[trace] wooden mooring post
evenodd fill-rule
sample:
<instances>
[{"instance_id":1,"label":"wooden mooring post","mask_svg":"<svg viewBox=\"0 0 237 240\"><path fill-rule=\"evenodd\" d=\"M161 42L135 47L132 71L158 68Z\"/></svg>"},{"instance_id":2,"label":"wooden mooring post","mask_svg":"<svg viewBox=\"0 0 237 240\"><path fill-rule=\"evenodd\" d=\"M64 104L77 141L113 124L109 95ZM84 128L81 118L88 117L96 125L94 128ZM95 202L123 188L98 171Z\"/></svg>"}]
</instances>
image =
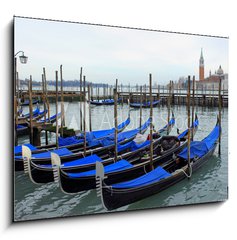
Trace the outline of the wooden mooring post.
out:
<instances>
[{"instance_id":1,"label":"wooden mooring post","mask_svg":"<svg viewBox=\"0 0 237 240\"><path fill-rule=\"evenodd\" d=\"M191 169L190 154L190 143L191 139L190 136L191 138L190 123L190 76L188 76L188 82L187 97L187 106L188 110L187 108L188 112L187 110L188 114L188 153L187 151L188 159L188 175L190 178L191 174Z\"/></svg>"},{"instance_id":2,"label":"wooden mooring post","mask_svg":"<svg viewBox=\"0 0 237 240\"><path fill-rule=\"evenodd\" d=\"M150 143L150 167L152 171L154 169L153 162L153 106L152 101L153 103L152 98L152 75L150 72L149 77L149 87L150 103L150 137L149 135Z\"/></svg>"},{"instance_id":3,"label":"wooden mooring post","mask_svg":"<svg viewBox=\"0 0 237 240\"><path fill-rule=\"evenodd\" d=\"M194 124L194 111L195 111L194 107L195 109L195 76L193 76L192 87L192 124ZM194 135L194 125L193 126L191 132L191 141L193 141Z\"/></svg>"},{"instance_id":4,"label":"wooden mooring post","mask_svg":"<svg viewBox=\"0 0 237 240\"><path fill-rule=\"evenodd\" d=\"M114 149L114 161L117 162L117 158L118 152L117 148L118 142L118 138L117 140L118 134L118 124L117 107L118 96L117 92L118 84L118 79L116 79L116 83L114 91L114 121L115 129L114 146L115 146Z\"/></svg>"},{"instance_id":5,"label":"wooden mooring post","mask_svg":"<svg viewBox=\"0 0 237 240\"><path fill-rule=\"evenodd\" d=\"M63 76L62 69L62 65L60 65L60 75L61 91L61 123L60 134L63 138L63 130L65 126L65 119L64 104L64 99L63 84Z\"/></svg>"},{"instance_id":6,"label":"wooden mooring post","mask_svg":"<svg viewBox=\"0 0 237 240\"><path fill-rule=\"evenodd\" d=\"M219 107L218 105L219 114L218 119L219 117L219 124L220 130L219 139L218 154L220 157L221 153L221 112L222 104L221 89L221 78L220 76L219 83Z\"/></svg>"}]
</instances>

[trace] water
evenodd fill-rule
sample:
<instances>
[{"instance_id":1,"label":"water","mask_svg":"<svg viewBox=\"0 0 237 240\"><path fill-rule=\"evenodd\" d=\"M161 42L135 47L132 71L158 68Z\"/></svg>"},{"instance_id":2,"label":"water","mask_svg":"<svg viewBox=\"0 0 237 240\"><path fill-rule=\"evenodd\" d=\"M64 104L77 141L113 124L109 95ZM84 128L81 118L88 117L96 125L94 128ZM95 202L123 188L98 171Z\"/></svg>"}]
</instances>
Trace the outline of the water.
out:
<instances>
[{"instance_id":1,"label":"water","mask_svg":"<svg viewBox=\"0 0 237 240\"><path fill-rule=\"evenodd\" d=\"M222 201L228 198L228 109L224 108L222 114L222 135L221 156L218 157L217 150L207 163L203 167L193 174L190 180L186 179L169 188L162 192L132 204L115 210L119 211L161 207L189 204ZM56 183L40 184L37 185L32 183L27 175L22 172L16 172L15 177L15 220L17 221L79 215L101 213L106 212L96 194L96 190L84 191L79 194L69 195L63 193ZM198 107L196 110L200 121L200 125L195 137L196 140L200 140L207 135L213 128L216 122L218 108L204 108ZM103 129L113 127L113 106L97 106L92 108L92 123L93 129ZM79 129L80 123L79 118L78 103L73 102L71 103L66 103L66 120L67 126L73 127ZM176 125L170 134L176 135L177 127L181 131L187 128L186 106L175 106L173 109L176 119ZM157 130L166 124L167 114L167 108L162 106L154 109L155 126ZM139 110L133 110L131 113L131 124L127 129L131 129L139 125ZM118 106L119 123L126 119L128 112L128 105ZM143 123L149 116L149 109L143 109ZM19 139L19 143L24 143L28 142L27 136ZM51 134L49 139L53 142L55 138L55 134ZM55 106L51 104L51 110L53 115ZM42 134L42 144L44 141L44 134Z\"/></svg>"}]
</instances>

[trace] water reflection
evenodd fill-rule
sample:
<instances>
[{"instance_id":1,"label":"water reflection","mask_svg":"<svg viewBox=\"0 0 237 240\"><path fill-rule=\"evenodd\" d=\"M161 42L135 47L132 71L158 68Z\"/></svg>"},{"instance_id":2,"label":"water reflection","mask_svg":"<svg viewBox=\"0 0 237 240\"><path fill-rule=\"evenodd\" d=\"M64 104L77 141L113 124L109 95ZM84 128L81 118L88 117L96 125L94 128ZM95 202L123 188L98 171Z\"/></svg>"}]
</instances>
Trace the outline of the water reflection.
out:
<instances>
[{"instance_id":1,"label":"water reflection","mask_svg":"<svg viewBox=\"0 0 237 240\"><path fill-rule=\"evenodd\" d=\"M227 194L228 178L227 174L228 170L228 109L224 109L222 119L222 152L221 157L217 157L217 150L214 156L200 169L194 174L190 180L186 179L167 189L157 194L127 206L125 206L113 211L120 211L169 206L198 203L213 201L220 201L227 198ZM78 194L71 195L67 195L61 192L60 188L54 183L36 185L31 182L28 176L21 172L16 172L15 177L15 220L22 220L37 219L98 213L106 212L100 200L97 196L95 190L86 191ZM216 122L218 110L217 108L206 108L196 107L196 111L199 117L200 125L195 137L196 140L200 140L206 136L213 128ZM113 127L113 106L92 107L92 125L94 129ZM174 106L173 109L176 119L176 124L171 133L175 135L178 127L181 131L187 128L187 110L185 106ZM77 128L79 123L79 112L77 111L78 103L67 103L70 110L67 116L66 123L72 127ZM164 105L154 109L154 122L157 129L165 125L167 120L167 109ZM129 125L128 130L139 126L139 110L131 110L131 125ZM125 103L123 106L119 106L118 111L120 118L120 122L125 120L128 114L128 107ZM145 121L149 116L149 109L143 109L143 120ZM19 143L24 143L28 142L28 137L19 138ZM55 134L50 134L50 141L55 142ZM68 119L76 118L76 121L69 123ZM43 132L41 135L42 143L45 141ZM54 104L50 107L53 115L54 111Z\"/></svg>"}]
</instances>

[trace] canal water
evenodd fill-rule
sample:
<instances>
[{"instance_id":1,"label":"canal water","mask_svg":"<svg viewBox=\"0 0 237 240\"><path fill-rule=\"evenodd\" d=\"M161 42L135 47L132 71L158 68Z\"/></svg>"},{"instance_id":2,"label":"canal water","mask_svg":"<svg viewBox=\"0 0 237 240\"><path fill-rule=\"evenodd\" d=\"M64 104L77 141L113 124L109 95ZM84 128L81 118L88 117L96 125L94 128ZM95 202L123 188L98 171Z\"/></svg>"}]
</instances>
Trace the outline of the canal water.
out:
<instances>
[{"instance_id":1,"label":"canal water","mask_svg":"<svg viewBox=\"0 0 237 240\"><path fill-rule=\"evenodd\" d=\"M216 150L214 154L210 159L203 167L193 174L191 179L186 179L167 189L157 194L124 207L114 210L115 211L125 211L142 209L201 203L223 201L228 198L228 108L222 110L222 133L221 156L219 157ZM21 221L37 219L42 219L90 214L103 213L107 212L103 207L100 198L97 197L96 190L85 191L78 194L71 195L63 194L56 183L39 184L37 185L32 183L27 175L22 172L15 172L14 221ZM207 136L215 125L218 112L218 108L207 108L197 107L195 110L199 117L200 125L198 130L195 136L195 140L200 140ZM113 127L113 106L92 106L92 127L94 130L99 129L104 129ZM75 102L65 103L66 115L66 126L80 129L79 104ZM173 110L176 119L176 123L170 135L176 135L178 128L180 132L187 128L187 112L185 106L174 106ZM167 123L167 108L164 106L160 106L153 109L154 119L154 124L156 129L162 128ZM139 126L139 110L131 110L131 122L127 129L128 130ZM129 111L128 104L118 106L119 123L126 119ZM149 109L143 109L143 122L147 120L149 116ZM28 137L22 137L18 140L20 144L29 142ZM55 134L51 133L50 138L51 143L55 141ZM55 105L51 105L51 114L55 113ZM44 134L42 133L41 140L44 145ZM23 111L27 112L27 108Z\"/></svg>"}]
</instances>

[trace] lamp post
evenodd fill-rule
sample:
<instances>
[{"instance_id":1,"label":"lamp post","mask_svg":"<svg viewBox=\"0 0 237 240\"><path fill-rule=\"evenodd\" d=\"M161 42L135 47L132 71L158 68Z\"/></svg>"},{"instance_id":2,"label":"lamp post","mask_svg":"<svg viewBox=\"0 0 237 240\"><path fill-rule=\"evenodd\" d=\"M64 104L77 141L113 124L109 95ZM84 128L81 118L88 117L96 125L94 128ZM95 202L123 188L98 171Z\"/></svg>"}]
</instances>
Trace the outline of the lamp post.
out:
<instances>
[{"instance_id":1,"label":"lamp post","mask_svg":"<svg viewBox=\"0 0 237 240\"><path fill-rule=\"evenodd\" d=\"M18 111L19 93L19 81L17 69L17 55L21 53L21 55L19 57L20 61L22 64L26 64L28 59L28 57L24 55L24 53L23 51L19 51L15 54L14 55L14 94L14 99L15 121L15 145L17 145L17 131L16 131L18 123ZM17 85L17 93L16 90L16 83Z\"/></svg>"},{"instance_id":2,"label":"lamp post","mask_svg":"<svg viewBox=\"0 0 237 240\"><path fill-rule=\"evenodd\" d=\"M20 60L20 61L22 64L26 64L28 59L28 57L24 55L24 52L23 51L19 51L14 55L15 57L20 53L23 55L19 56Z\"/></svg>"},{"instance_id":3,"label":"lamp post","mask_svg":"<svg viewBox=\"0 0 237 240\"><path fill-rule=\"evenodd\" d=\"M16 85L17 87L17 93L18 94L17 98L18 98L17 100L19 101L19 82L17 68L17 55L20 54L22 54L19 57L20 61L22 64L26 64L28 60L28 57L24 55L24 52L22 51L18 51L14 56L14 63L15 65L14 72L15 70L14 75L14 80L15 88L15 92L16 93ZM16 95L17 94L15 94L15 97Z\"/></svg>"}]
</instances>

